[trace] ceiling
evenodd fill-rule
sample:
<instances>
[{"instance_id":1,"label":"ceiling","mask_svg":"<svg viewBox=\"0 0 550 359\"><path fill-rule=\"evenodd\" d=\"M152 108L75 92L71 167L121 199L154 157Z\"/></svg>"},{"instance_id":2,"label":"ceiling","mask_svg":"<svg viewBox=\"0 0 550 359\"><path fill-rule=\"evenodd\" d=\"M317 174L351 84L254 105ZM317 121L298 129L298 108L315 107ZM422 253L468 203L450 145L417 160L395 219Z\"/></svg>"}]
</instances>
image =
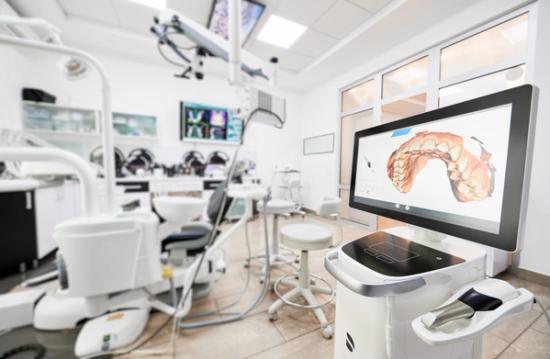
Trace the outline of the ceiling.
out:
<instances>
[{"instance_id":1,"label":"ceiling","mask_svg":"<svg viewBox=\"0 0 550 359\"><path fill-rule=\"evenodd\" d=\"M317 57L334 45L392 0L279 0L275 1L265 0L266 10L244 47L257 56L265 60L275 56L279 57L281 69L293 72L298 72L313 61ZM132 32L145 36L151 37L149 30L155 10L127 0L58 0L54 1L64 15L70 20L91 22ZM256 36L267 19L272 13L309 27L298 41L289 49L284 49L257 41ZM168 6L186 15L200 24L207 26L210 12L213 4L213 0L168 0ZM12 1L15 7L19 6L17 1ZM36 10L31 9L30 16Z\"/></svg>"},{"instance_id":2,"label":"ceiling","mask_svg":"<svg viewBox=\"0 0 550 359\"><path fill-rule=\"evenodd\" d=\"M275 56L279 57L281 72L280 85L292 90L301 90L319 81L341 73L394 45L407 39L410 33L424 30L446 17L473 4L476 0L437 1L433 0L258 0L266 5L266 10L245 45L245 49L265 60ZM80 47L91 52L97 51L137 61L167 64L160 58L155 45L156 40L149 32L156 10L128 0L6 0L22 16L44 18L62 29L62 37L67 44ZM255 40L258 33L271 13L307 26L307 31L288 49L283 49ZM213 0L167 0L169 7L206 26ZM218 60L210 60L206 64L210 73L225 75L225 64ZM424 11L429 6L430 12Z\"/></svg>"}]
</instances>

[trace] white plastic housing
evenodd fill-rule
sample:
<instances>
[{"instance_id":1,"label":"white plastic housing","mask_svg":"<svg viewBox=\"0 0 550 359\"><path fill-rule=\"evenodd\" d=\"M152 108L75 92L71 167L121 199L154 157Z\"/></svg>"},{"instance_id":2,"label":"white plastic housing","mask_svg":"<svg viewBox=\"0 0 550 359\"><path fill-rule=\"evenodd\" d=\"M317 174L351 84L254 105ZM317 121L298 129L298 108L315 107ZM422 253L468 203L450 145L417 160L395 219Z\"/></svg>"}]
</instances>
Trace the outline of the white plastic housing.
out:
<instances>
[{"instance_id":1,"label":"white plastic housing","mask_svg":"<svg viewBox=\"0 0 550 359\"><path fill-rule=\"evenodd\" d=\"M158 217L152 213L137 213L133 212L128 214L119 214L115 216L99 216L69 220L58 225L53 234L67 267L69 287L67 291L69 296L93 296L143 287L161 280L160 264L159 260L160 246L157 235L158 223Z\"/></svg>"},{"instance_id":2,"label":"white plastic housing","mask_svg":"<svg viewBox=\"0 0 550 359\"><path fill-rule=\"evenodd\" d=\"M166 221L174 223L185 224L200 217L206 205L206 201L202 198L175 196L163 196L153 198L153 204L156 210Z\"/></svg>"},{"instance_id":3,"label":"white plastic housing","mask_svg":"<svg viewBox=\"0 0 550 359\"><path fill-rule=\"evenodd\" d=\"M32 324L33 316L33 311L35 303L44 295L45 291L42 289L32 289L19 292L4 294L0 295L0 331L10 329L26 326Z\"/></svg>"},{"instance_id":4,"label":"white plastic housing","mask_svg":"<svg viewBox=\"0 0 550 359\"><path fill-rule=\"evenodd\" d=\"M476 282L464 286L440 306L443 306L455 301L472 287L483 294L498 298L503 300L503 304L494 310L488 311L477 311L471 319L461 319L450 322L434 329L429 329L422 321L422 315L414 319L411 324L414 331L425 343L432 345L437 345L457 343L476 336L480 336L499 324L503 321L515 316L532 310L534 295L526 289L521 288L514 291L512 296L509 291L508 283L504 286L499 286L498 280L492 280L491 285L476 286ZM483 288L480 291L478 287ZM487 282L487 280L481 282Z\"/></svg>"},{"instance_id":5,"label":"white plastic housing","mask_svg":"<svg viewBox=\"0 0 550 359\"><path fill-rule=\"evenodd\" d=\"M107 314L86 322L80 332L75 345L75 355L81 357L95 355L108 351L118 349L127 346L136 340L143 331L147 323L150 309L148 308L141 308L139 309L123 310Z\"/></svg>"},{"instance_id":6,"label":"white plastic housing","mask_svg":"<svg viewBox=\"0 0 550 359\"><path fill-rule=\"evenodd\" d=\"M437 359L480 358L481 338L473 338L457 343L437 347L428 345L417 336L411 326L412 320L439 305L466 284L484 278L485 258L485 250L476 244L454 237L446 236L442 241L423 244L465 259L465 263L409 277L394 277L380 274L362 265L344 253L340 247L337 265L343 271L364 283L374 285L421 276L427 284L411 292L390 297L367 297L354 292L338 282L336 292L335 350L334 358L339 358L400 359L420 358L427 359ZM384 231L415 241L414 231L406 227L395 227ZM353 339L353 352L347 347L348 335ZM387 328L388 312L392 328Z\"/></svg>"}]
</instances>

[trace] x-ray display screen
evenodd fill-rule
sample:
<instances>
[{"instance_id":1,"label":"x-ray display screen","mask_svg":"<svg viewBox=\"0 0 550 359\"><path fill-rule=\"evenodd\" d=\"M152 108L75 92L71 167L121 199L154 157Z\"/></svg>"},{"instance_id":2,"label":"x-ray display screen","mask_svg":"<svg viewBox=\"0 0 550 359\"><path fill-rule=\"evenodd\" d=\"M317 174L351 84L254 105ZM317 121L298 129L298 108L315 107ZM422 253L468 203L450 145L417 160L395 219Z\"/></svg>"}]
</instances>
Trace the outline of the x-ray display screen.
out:
<instances>
[{"instance_id":1,"label":"x-ray display screen","mask_svg":"<svg viewBox=\"0 0 550 359\"><path fill-rule=\"evenodd\" d=\"M404 128L397 129L368 136L359 139L354 198L357 202L385 207L442 221L475 228L493 233L499 232L507 160L512 104L499 106Z\"/></svg>"},{"instance_id":2,"label":"x-ray display screen","mask_svg":"<svg viewBox=\"0 0 550 359\"><path fill-rule=\"evenodd\" d=\"M194 103L185 103L181 102L181 138L195 140L215 140L236 143L240 142L242 130L242 119L234 116L231 111L226 108L222 108Z\"/></svg>"},{"instance_id":3,"label":"x-ray display screen","mask_svg":"<svg viewBox=\"0 0 550 359\"><path fill-rule=\"evenodd\" d=\"M508 251L518 250L523 204L526 198L524 185L529 175L530 137L534 131L530 131L533 94L536 90L530 84L517 87L356 132L354 136L354 147L349 206L354 208Z\"/></svg>"}]
</instances>

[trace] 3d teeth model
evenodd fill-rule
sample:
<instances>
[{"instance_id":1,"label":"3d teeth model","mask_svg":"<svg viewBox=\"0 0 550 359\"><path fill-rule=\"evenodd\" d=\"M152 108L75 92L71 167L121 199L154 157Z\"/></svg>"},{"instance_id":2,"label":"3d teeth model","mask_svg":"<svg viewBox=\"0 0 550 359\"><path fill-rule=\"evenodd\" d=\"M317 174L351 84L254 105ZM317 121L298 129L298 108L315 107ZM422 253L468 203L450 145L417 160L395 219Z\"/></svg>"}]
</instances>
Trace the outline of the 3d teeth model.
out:
<instances>
[{"instance_id":1,"label":"3d teeth model","mask_svg":"<svg viewBox=\"0 0 550 359\"><path fill-rule=\"evenodd\" d=\"M413 186L416 175L424 168L430 159L440 159L446 163L448 176L454 196L460 202L480 201L491 196L494 189L494 174L496 170L490 161L491 155L475 137L471 137L480 144L481 154L479 158L464 148L464 142L462 137L448 132L431 132L425 131L418 133L412 138L404 143L392 153L387 162L387 173L395 188L403 193L409 192Z\"/></svg>"}]
</instances>

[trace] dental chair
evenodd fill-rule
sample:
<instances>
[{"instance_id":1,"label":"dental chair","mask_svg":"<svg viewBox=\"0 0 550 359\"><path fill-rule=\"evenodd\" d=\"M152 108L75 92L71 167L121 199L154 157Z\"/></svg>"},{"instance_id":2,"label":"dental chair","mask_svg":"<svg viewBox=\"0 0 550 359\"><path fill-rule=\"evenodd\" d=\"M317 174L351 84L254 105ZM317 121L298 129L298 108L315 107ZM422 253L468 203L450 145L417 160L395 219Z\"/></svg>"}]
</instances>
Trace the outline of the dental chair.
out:
<instances>
[{"instance_id":1,"label":"dental chair","mask_svg":"<svg viewBox=\"0 0 550 359\"><path fill-rule=\"evenodd\" d=\"M210 198L206 209L208 221L195 220L201 216L205 203L203 199L190 197L185 199L174 197L157 197L153 201L156 210L160 217L168 222L176 223L189 223L182 226L171 227L175 229L161 240L161 251L168 255L169 263L175 266L184 266L193 261L196 256L204 252L211 236L218 237L220 230L213 234L214 224L220 212L223 220L231 205L232 199L227 197L224 202L224 185L220 184ZM216 282L225 271L225 262L221 253L217 252L205 259L206 265L202 266L193 284L193 299L199 299L208 295ZM181 215L182 209L187 215L187 219L196 221L182 220Z\"/></svg>"}]
</instances>

